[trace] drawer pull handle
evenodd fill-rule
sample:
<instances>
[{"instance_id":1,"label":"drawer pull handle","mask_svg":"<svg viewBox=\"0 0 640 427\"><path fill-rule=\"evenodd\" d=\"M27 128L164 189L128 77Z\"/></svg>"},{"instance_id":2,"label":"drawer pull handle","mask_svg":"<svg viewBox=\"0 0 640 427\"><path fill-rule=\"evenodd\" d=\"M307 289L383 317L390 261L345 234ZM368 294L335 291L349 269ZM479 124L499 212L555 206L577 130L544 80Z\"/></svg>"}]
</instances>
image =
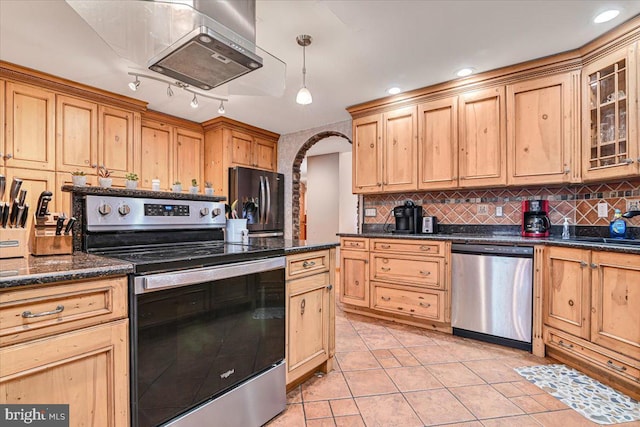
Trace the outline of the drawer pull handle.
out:
<instances>
[{"instance_id":1,"label":"drawer pull handle","mask_svg":"<svg viewBox=\"0 0 640 427\"><path fill-rule=\"evenodd\" d=\"M303 265L304 268L310 268L314 266L315 264L315 262L313 261L304 261L302 265Z\"/></svg>"},{"instance_id":2,"label":"drawer pull handle","mask_svg":"<svg viewBox=\"0 0 640 427\"><path fill-rule=\"evenodd\" d=\"M389 301L392 299L389 297L381 296L381 299L384 301Z\"/></svg>"},{"instance_id":3,"label":"drawer pull handle","mask_svg":"<svg viewBox=\"0 0 640 427\"><path fill-rule=\"evenodd\" d=\"M425 303L421 302L418 304L422 307L428 308L432 305L429 303Z\"/></svg>"},{"instance_id":4,"label":"drawer pull handle","mask_svg":"<svg viewBox=\"0 0 640 427\"><path fill-rule=\"evenodd\" d=\"M574 306L574 301L570 299L568 302L568 305L572 307Z\"/></svg>"},{"instance_id":5,"label":"drawer pull handle","mask_svg":"<svg viewBox=\"0 0 640 427\"><path fill-rule=\"evenodd\" d=\"M381 244L381 248L384 249L389 249L391 246L387 244Z\"/></svg>"},{"instance_id":6,"label":"drawer pull handle","mask_svg":"<svg viewBox=\"0 0 640 427\"><path fill-rule=\"evenodd\" d=\"M594 263L591 263L590 266L592 269L597 269L598 267L598 265Z\"/></svg>"},{"instance_id":7,"label":"drawer pull handle","mask_svg":"<svg viewBox=\"0 0 640 427\"><path fill-rule=\"evenodd\" d=\"M300 314L303 315L304 315L306 303L306 300L304 299L302 299L300 306Z\"/></svg>"},{"instance_id":8,"label":"drawer pull handle","mask_svg":"<svg viewBox=\"0 0 640 427\"><path fill-rule=\"evenodd\" d=\"M568 344L564 343L561 339L558 343L561 347L572 349L573 349L573 345L572 344Z\"/></svg>"},{"instance_id":9,"label":"drawer pull handle","mask_svg":"<svg viewBox=\"0 0 640 427\"><path fill-rule=\"evenodd\" d=\"M587 267L588 265L589 264L584 261L581 261L580 264L581 268Z\"/></svg>"},{"instance_id":10,"label":"drawer pull handle","mask_svg":"<svg viewBox=\"0 0 640 427\"><path fill-rule=\"evenodd\" d=\"M64 306L62 305L58 305L55 310L44 312L39 313L35 313L35 314L30 311L25 311L22 313L22 317L25 318L34 318L46 316L60 313L64 310Z\"/></svg>"},{"instance_id":11,"label":"drawer pull handle","mask_svg":"<svg viewBox=\"0 0 640 427\"><path fill-rule=\"evenodd\" d=\"M429 246L422 245L424 246L420 246L420 250L425 251L430 251L431 249L431 247Z\"/></svg>"},{"instance_id":12,"label":"drawer pull handle","mask_svg":"<svg viewBox=\"0 0 640 427\"><path fill-rule=\"evenodd\" d=\"M359 244L355 242L351 242L350 241L349 246L354 247L358 247L359 245Z\"/></svg>"},{"instance_id":13,"label":"drawer pull handle","mask_svg":"<svg viewBox=\"0 0 640 427\"><path fill-rule=\"evenodd\" d=\"M426 276L428 276L432 273L429 271L420 271L420 274Z\"/></svg>"},{"instance_id":14,"label":"drawer pull handle","mask_svg":"<svg viewBox=\"0 0 640 427\"><path fill-rule=\"evenodd\" d=\"M333 289L333 285L329 284L330 285L326 286L326 289L330 291Z\"/></svg>"},{"instance_id":15,"label":"drawer pull handle","mask_svg":"<svg viewBox=\"0 0 640 427\"><path fill-rule=\"evenodd\" d=\"M391 268L389 267L381 267L381 270L385 272L387 272L391 270Z\"/></svg>"},{"instance_id":16,"label":"drawer pull handle","mask_svg":"<svg viewBox=\"0 0 640 427\"><path fill-rule=\"evenodd\" d=\"M622 366L618 366L614 364L610 359L609 361L608 359L607 364L608 367L620 372L624 372L626 371L626 367Z\"/></svg>"}]
</instances>

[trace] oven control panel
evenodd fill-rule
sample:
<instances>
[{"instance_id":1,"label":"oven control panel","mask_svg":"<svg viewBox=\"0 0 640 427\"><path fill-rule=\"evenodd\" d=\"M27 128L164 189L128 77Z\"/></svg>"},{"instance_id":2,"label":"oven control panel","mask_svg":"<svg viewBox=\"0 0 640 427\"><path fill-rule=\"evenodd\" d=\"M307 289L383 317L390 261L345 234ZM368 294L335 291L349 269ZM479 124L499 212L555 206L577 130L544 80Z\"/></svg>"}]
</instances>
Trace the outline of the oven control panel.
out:
<instances>
[{"instance_id":1,"label":"oven control panel","mask_svg":"<svg viewBox=\"0 0 640 427\"><path fill-rule=\"evenodd\" d=\"M86 222L88 231L115 231L140 230L185 229L223 228L226 222L224 204L220 202L188 200L155 199L90 195L86 195Z\"/></svg>"}]
</instances>

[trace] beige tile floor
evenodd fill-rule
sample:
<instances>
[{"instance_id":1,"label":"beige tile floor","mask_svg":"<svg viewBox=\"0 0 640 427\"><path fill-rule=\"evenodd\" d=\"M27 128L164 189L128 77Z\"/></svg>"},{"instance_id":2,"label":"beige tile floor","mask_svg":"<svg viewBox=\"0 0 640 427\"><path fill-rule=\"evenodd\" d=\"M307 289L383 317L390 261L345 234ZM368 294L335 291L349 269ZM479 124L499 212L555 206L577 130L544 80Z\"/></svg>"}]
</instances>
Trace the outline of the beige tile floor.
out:
<instances>
[{"instance_id":1,"label":"beige tile floor","mask_svg":"<svg viewBox=\"0 0 640 427\"><path fill-rule=\"evenodd\" d=\"M325 375L317 374L290 392L286 410L267 425L270 427L291 426L309 427L332 426L403 427L445 425L449 426L526 427L530 426L565 427L597 426L547 393L525 380L514 371L513 367L553 363L550 359L536 357L525 352L417 328L346 313L338 305L336 312L336 357L335 370ZM640 422L620 424L627 427L640 427Z\"/></svg>"}]
</instances>

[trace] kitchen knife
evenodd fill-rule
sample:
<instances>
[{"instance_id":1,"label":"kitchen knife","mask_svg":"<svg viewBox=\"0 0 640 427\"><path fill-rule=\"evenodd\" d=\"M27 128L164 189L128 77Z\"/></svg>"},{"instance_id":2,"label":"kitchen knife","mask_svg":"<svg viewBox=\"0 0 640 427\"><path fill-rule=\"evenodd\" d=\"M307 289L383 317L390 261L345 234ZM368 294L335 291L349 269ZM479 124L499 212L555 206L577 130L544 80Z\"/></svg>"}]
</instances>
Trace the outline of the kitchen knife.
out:
<instances>
[{"instance_id":1,"label":"kitchen knife","mask_svg":"<svg viewBox=\"0 0 640 427\"><path fill-rule=\"evenodd\" d=\"M66 218L66 215L65 217L64 214L58 217L56 224L55 235L61 235L63 226L64 226L64 222Z\"/></svg>"},{"instance_id":2,"label":"kitchen knife","mask_svg":"<svg viewBox=\"0 0 640 427\"><path fill-rule=\"evenodd\" d=\"M0 175L0 200L2 200L3 199L6 187L6 178L4 175Z\"/></svg>"},{"instance_id":3,"label":"kitchen knife","mask_svg":"<svg viewBox=\"0 0 640 427\"><path fill-rule=\"evenodd\" d=\"M76 218L74 217L69 218L69 219L65 228L64 234L67 235L71 232L73 226L76 221Z\"/></svg>"},{"instance_id":4,"label":"kitchen knife","mask_svg":"<svg viewBox=\"0 0 640 427\"><path fill-rule=\"evenodd\" d=\"M17 213L15 222L14 227L19 227L22 222L24 214L24 208L26 208L22 205L18 205L18 211Z\"/></svg>"},{"instance_id":5,"label":"kitchen knife","mask_svg":"<svg viewBox=\"0 0 640 427\"><path fill-rule=\"evenodd\" d=\"M18 178L13 178L10 190L10 200L13 200L18 197L19 192L22 184L22 180Z\"/></svg>"},{"instance_id":6,"label":"kitchen knife","mask_svg":"<svg viewBox=\"0 0 640 427\"><path fill-rule=\"evenodd\" d=\"M16 199L15 198L11 206L11 210L9 218L9 225L11 226L15 226L17 220L18 210L18 200Z\"/></svg>"},{"instance_id":7,"label":"kitchen knife","mask_svg":"<svg viewBox=\"0 0 640 427\"><path fill-rule=\"evenodd\" d=\"M1 212L0 219L0 224L2 228L6 228L8 220L9 215L10 207L8 203L2 203L1 206L2 209L0 211Z\"/></svg>"},{"instance_id":8,"label":"kitchen knife","mask_svg":"<svg viewBox=\"0 0 640 427\"><path fill-rule=\"evenodd\" d=\"M21 228L25 228L27 220L28 220L29 205L27 204L25 204L21 219L19 225Z\"/></svg>"},{"instance_id":9,"label":"kitchen knife","mask_svg":"<svg viewBox=\"0 0 640 427\"><path fill-rule=\"evenodd\" d=\"M36 211L36 216L37 218L41 218L47 215L47 208L48 200L46 203L44 199L48 198L50 202L52 194L52 193L48 191L45 191L40 194L37 204Z\"/></svg>"},{"instance_id":10,"label":"kitchen knife","mask_svg":"<svg viewBox=\"0 0 640 427\"><path fill-rule=\"evenodd\" d=\"M18 196L19 204L20 206L24 206L26 198L27 190L21 189Z\"/></svg>"}]
</instances>

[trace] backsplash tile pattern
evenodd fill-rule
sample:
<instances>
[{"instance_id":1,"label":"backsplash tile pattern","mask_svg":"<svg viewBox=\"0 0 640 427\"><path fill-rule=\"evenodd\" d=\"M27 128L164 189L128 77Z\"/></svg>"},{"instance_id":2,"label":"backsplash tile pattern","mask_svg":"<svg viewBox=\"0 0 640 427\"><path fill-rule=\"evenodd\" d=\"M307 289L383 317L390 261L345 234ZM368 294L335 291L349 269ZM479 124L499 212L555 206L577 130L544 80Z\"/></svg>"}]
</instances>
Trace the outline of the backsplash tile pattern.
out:
<instances>
[{"instance_id":1,"label":"backsplash tile pattern","mask_svg":"<svg viewBox=\"0 0 640 427\"><path fill-rule=\"evenodd\" d=\"M640 200L640 178L631 180L612 183L572 186L511 189L472 190L466 191L461 190L406 193L364 196L364 208L377 208L377 217L365 217L365 224L381 224L393 222L392 209L406 200L411 200L423 206L424 214L436 216L441 224L519 225L521 220L521 200L545 199L550 201L550 218L552 225L562 225L564 217L568 217L571 225L608 226L615 208L626 211L626 199ZM602 201L608 202L608 218L597 218L597 204ZM640 217L627 220L630 226L640 226ZM478 207L483 204L488 206L488 214L478 213ZM497 206L503 207L503 217L495 216Z\"/></svg>"}]
</instances>

